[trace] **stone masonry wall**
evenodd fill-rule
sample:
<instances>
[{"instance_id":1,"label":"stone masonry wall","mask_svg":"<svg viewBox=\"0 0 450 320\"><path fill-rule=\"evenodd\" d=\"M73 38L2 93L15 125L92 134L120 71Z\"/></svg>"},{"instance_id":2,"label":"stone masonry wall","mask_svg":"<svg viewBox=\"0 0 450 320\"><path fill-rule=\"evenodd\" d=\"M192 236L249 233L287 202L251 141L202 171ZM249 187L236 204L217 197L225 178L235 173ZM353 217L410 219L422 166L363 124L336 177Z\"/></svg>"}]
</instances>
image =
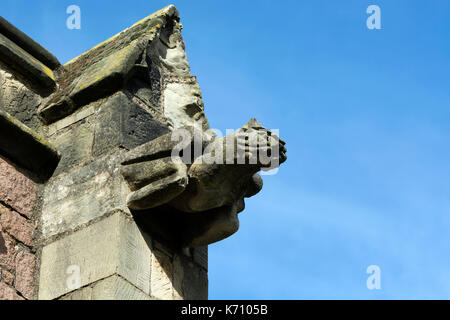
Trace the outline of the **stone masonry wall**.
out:
<instances>
[{"instance_id":1,"label":"stone masonry wall","mask_svg":"<svg viewBox=\"0 0 450 320\"><path fill-rule=\"evenodd\" d=\"M11 39L7 39L4 35L5 21L0 19L0 45L2 54L9 51L8 57L0 55L0 110L1 114L0 143L0 300L31 300L37 298L37 287L39 247L35 239L35 233L40 214L40 202L39 191L45 182L38 172L27 171L40 166L26 166L30 164L45 163L46 159L42 157L44 153L33 152L44 146L45 136L44 129L40 122L36 111L46 94L40 85L39 79L30 80L28 72L32 73L31 67L24 71L19 68L25 66L26 62L35 63L35 58L30 56L27 52L30 47L19 48ZM19 63L19 57L26 57ZM14 39L19 40L24 38L20 36Z\"/></svg>"},{"instance_id":2,"label":"stone masonry wall","mask_svg":"<svg viewBox=\"0 0 450 320\"><path fill-rule=\"evenodd\" d=\"M208 299L207 248L173 248L149 233L127 206L127 196L131 193L119 170L128 151L170 131L163 118L162 91L162 74L175 76L181 72L192 83L181 41L170 50L162 42L174 41L180 37L179 30L174 27L177 16L176 9L170 6L142 21L63 66L66 72L60 80L61 87L41 108L41 115L47 120L48 140L61 154L61 159L53 175L44 186L42 208L38 231L42 252L40 259L39 284L39 299L128 299L132 300L165 299ZM166 103L167 110L185 107ZM157 34L164 39L155 38ZM170 62L167 57L174 57Z\"/></svg>"},{"instance_id":3,"label":"stone masonry wall","mask_svg":"<svg viewBox=\"0 0 450 320\"><path fill-rule=\"evenodd\" d=\"M153 138L162 129L147 110L138 104L125 92L120 91L115 94L87 105L70 116L49 125L49 140L63 155L52 177L44 186L42 207L38 233L42 249L39 286L39 299L120 299L133 300L142 299L207 299L208 286L207 275L207 248L185 249L170 248L152 237L137 224L126 205L126 197L129 191L119 171L120 164L126 151ZM79 271L80 280L79 287L71 288L66 284L71 275L69 271L74 265Z\"/></svg>"},{"instance_id":4,"label":"stone masonry wall","mask_svg":"<svg viewBox=\"0 0 450 320\"><path fill-rule=\"evenodd\" d=\"M35 291L35 277L36 257L33 245L33 231L34 233L33 211L36 201L36 184L4 159L0 158L0 300L13 300L34 299L36 296Z\"/></svg>"},{"instance_id":5,"label":"stone masonry wall","mask_svg":"<svg viewBox=\"0 0 450 320\"><path fill-rule=\"evenodd\" d=\"M127 206L127 197L131 192L120 171L122 161L128 151L169 132L169 127L186 124L179 111L185 107L191 121L192 105L202 104L197 82L190 74L182 40L178 14L173 5L161 10L64 66L52 62L52 57L36 44L0 18L0 121L4 121L19 132L18 137L28 137L29 142L19 138L12 139L12 129L0 123L0 300L105 299L147 300L152 299L208 299L207 257L208 248L175 248L150 234ZM195 87L194 102L184 99L186 88ZM38 163L49 172L42 176L28 162ZM47 169L46 163L56 155L58 165ZM173 115L174 123L165 123L166 115ZM40 150L40 161L34 150L30 145Z\"/></svg>"}]
</instances>

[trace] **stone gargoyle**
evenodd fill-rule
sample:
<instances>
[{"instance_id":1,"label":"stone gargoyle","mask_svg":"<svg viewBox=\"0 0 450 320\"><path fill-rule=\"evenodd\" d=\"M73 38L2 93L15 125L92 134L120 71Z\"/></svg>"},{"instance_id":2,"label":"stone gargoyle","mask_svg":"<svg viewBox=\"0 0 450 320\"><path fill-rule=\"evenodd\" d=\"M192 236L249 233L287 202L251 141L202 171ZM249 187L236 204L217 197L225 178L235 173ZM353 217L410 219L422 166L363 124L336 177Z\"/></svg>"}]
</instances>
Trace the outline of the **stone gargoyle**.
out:
<instances>
[{"instance_id":1,"label":"stone gargoyle","mask_svg":"<svg viewBox=\"0 0 450 320\"><path fill-rule=\"evenodd\" d=\"M180 130L175 130L130 151L122 165L122 173L132 192L128 198L128 207L135 212L141 212L141 217L154 216L158 221L150 219L147 225L155 224L161 234L161 224L174 224L176 219L179 223L179 227L168 240L175 240L177 244L187 247L204 246L224 239L235 233L239 227L238 214L245 209L244 199L254 196L262 189L263 181L258 171L276 168L287 159L286 154L285 142L260 125L256 120L252 119L243 127L230 135L220 138L208 131L203 133L204 126L185 127Z\"/></svg>"},{"instance_id":2,"label":"stone gargoyle","mask_svg":"<svg viewBox=\"0 0 450 320\"><path fill-rule=\"evenodd\" d=\"M142 70L135 76L145 80L146 85L132 85L138 89L131 90L143 101L151 101L160 87L164 97L163 110L155 119L159 119L167 131L159 137L128 151L121 168L122 174L131 191L126 202L138 222L155 236L183 247L191 247L204 246L225 239L237 231L239 227L238 214L244 210L244 199L257 194L262 188L262 178L257 174L261 170L267 170L277 167L286 160L286 144L270 131L264 128L253 118L244 127L225 137L218 137L212 133L205 115L200 88L195 78L190 75L190 70L181 33L181 26L176 10L173 6L167 8L164 16L168 21L162 23L156 37L151 41L143 55L143 61L140 65ZM163 85L159 85L159 78L165 78ZM150 92L147 98L146 92Z\"/></svg>"}]
</instances>

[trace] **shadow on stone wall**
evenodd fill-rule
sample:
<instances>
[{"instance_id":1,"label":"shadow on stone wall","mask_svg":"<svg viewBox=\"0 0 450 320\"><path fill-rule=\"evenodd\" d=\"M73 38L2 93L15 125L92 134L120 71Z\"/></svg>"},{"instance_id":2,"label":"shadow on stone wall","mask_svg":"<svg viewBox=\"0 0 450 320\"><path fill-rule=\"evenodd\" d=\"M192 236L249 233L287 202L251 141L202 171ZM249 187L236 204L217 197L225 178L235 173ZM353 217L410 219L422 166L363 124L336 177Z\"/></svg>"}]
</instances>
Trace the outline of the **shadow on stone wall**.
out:
<instances>
[{"instance_id":1,"label":"shadow on stone wall","mask_svg":"<svg viewBox=\"0 0 450 320\"><path fill-rule=\"evenodd\" d=\"M0 254L6 254L7 252L6 244L2 234L0 232Z\"/></svg>"}]
</instances>

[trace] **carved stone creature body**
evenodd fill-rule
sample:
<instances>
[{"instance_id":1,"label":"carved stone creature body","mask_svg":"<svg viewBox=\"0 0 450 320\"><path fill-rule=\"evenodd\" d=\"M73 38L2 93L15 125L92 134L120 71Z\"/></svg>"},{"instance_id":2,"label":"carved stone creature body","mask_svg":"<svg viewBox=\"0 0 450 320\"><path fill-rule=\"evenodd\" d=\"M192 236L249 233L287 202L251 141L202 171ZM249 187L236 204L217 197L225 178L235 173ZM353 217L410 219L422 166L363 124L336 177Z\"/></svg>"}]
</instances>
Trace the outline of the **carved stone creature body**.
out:
<instances>
[{"instance_id":1,"label":"carved stone creature body","mask_svg":"<svg viewBox=\"0 0 450 320\"><path fill-rule=\"evenodd\" d=\"M158 208L165 214L176 212L185 214L187 223L180 242L185 246L201 246L219 241L235 233L239 227L238 213L242 212L245 207L244 199L257 194L262 188L262 179L257 172L264 168L270 167L271 163L264 162L260 154L272 154L271 161L275 159L278 164L286 160L284 142L260 125L256 120L252 119L247 125L231 135L217 139L192 127L185 128L192 140L185 148L195 150L195 141L203 141L201 147L202 153L199 157L194 156L184 163L181 159L173 157L173 151L177 143L172 132L130 151L123 164L122 172L132 191L128 199L128 205L131 210L141 211ZM248 138L252 134L258 138L259 144L251 144ZM239 164L239 150L242 150L242 160ZM221 157L216 157L218 152L222 152ZM214 162L213 158L223 160ZM193 220L196 225L192 225Z\"/></svg>"}]
</instances>

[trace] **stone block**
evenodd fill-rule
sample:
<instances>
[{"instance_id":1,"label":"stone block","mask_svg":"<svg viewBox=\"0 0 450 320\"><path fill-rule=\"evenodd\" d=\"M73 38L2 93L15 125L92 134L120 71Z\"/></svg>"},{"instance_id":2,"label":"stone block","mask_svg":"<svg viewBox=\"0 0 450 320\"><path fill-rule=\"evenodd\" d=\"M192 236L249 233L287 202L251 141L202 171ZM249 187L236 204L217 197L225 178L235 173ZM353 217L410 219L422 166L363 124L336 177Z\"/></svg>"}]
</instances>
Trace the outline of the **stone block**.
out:
<instances>
[{"instance_id":1,"label":"stone block","mask_svg":"<svg viewBox=\"0 0 450 320\"><path fill-rule=\"evenodd\" d=\"M94 130L92 125L89 120L86 119L77 123L76 123L55 135L50 138L50 140L54 146L58 149L62 156L57 168L55 171L54 176L56 176L60 174L74 169L81 166L91 159L91 151L94 138Z\"/></svg>"},{"instance_id":2,"label":"stone block","mask_svg":"<svg viewBox=\"0 0 450 320\"><path fill-rule=\"evenodd\" d=\"M139 75L130 79L125 86L125 90L129 92L130 95L134 96L146 105L150 107L153 111L162 114L161 91L161 76L157 68L147 67L143 67L143 71L144 75Z\"/></svg>"},{"instance_id":3,"label":"stone block","mask_svg":"<svg viewBox=\"0 0 450 320\"><path fill-rule=\"evenodd\" d=\"M81 288L66 295L58 299L59 300L94 300L93 297L92 293L93 289L92 286L88 286L88 287Z\"/></svg>"},{"instance_id":4,"label":"stone block","mask_svg":"<svg viewBox=\"0 0 450 320\"><path fill-rule=\"evenodd\" d=\"M208 248L206 245L205 247L201 247L195 248L192 249L193 253L193 258L196 263L207 271L208 269Z\"/></svg>"},{"instance_id":5,"label":"stone block","mask_svg":"<svg viewBox=\"0 0 450 320\"><path fill-rule=\"evenodd\" d=\"M6 112L10 114L29 127L36 130L39 126L39 121L36 113L36 109L40 104L42 100L40 96L34 93L30 87L25 84L23 80L18 78L11 70L0 61L0 107Z\"/></svg>"},{"instance_id":6,"label":"stone block","mask_svg":"<svg viewBox=\"0 0 450 320\"><path fill-rule=\"evenodd\" d=\"M4 231L0 230L0 266L3 270L7 270L13 272L15 269L15 256L17 252L17 248L15 240Z\"/></svg>"},{"instance_id":7,"label":"stone block","mask_svg":"<svg viewBox=\"0 0 450 320\"><path fill-rule=\"evenodd\" d=\"M83 108L71 115L60 120L48 126L48 135L52 135L56 133L56 132L65 128L90 116L94 114L95 113L98 102L95 102Z\"/></svg>"},{"instance_id":8,"label":"stone block","mask_svg":"<svg viewBox=\"0 0 450 320\"><path fill-rule=\"evenodd\" d=\"M151 282L151 294L153 298L161 300L173 300L173 268L171 260L169 256L162 252L154 250L152 255Z\"/></svg>"},{"instance_id":9,"label":"stone block","mask_svg":"<svg viewBox=\"0 0 450 320\"><path fill-rule=\"evenodd\" d=\"M176 254L173 263L174 273L173 275L174 279L173 283L174 291L174 299L195 300L208 300L208 283L207 272L196 264L189 258L182 254Z\"/></svg>"},{"instance_id":10,"label":"stone block","mask_svg":"<svg viewBox=\"0 0 450 320\"><path fill-rule=\"evenodd\" d=\"M24 298L17 294L17 292L12 288L8 286L4 283L0 282L0 300L25 300Z\"/></svg>"},{"instance_id":11,"label":"stone block","mask_svg":"<svg viewBox=\"0 0 450 320\"><path fill-rule=\"evenodd\" d=\"M186 300L208 300L208 281L207 272L202 268L198 266L192 262L187 260L182 260L182 265L184 274L182 286L183 288L183 298Z\"/></svg>"},{"instance_id":12,"label":"stone block","mask_svg":"<svg viewBox=\"0 0 450 320\"><path fill-rule=\"evenodd\" d=\"M4 208L0 208L1 213L0 220L0 224L4 231L8 232L11 235L16 239L26 245L32 247L32 237L34 229L32 225L28 220L17 213L8 209Z\"/></svg>"},{"instance_id":13,"label":"stone block","mask_svg":"<svg viewBox=\"0 0 450 320\"><path fill-rule=\"evenodd\" d=\"M0 157L0 200L13 208L22 214L28 217L31 216L36 199L36 195L35 184L28 178L7 162Z\"/></svg>"},{"instance_id":14,"label":"stone block","mask_svg":"<svg viewBox=\"0 0 450 320\"><path fill-rule=\"evenodd\" d=\"M61 300L152 300L149 296L122 278L116 275L115 275L99 281L91 285L64 296Z\"/></svg>"},{"instance_id":15,"label":"stone block","mask_svg":"<svg viewBox=\"0 0 450 320\"><path fill-rule=\"evenodd\" d=\"M2 270L0 269L1 276L0 280L2 281L6 284L10 286L13 286L15 277L13 273L6 270Z\"/></svg>"},{"instance_id":16,"label":"stone block","mask_svg":"<svg viewBox=\"0 0 450 320\"><path fill-rule=\"evenodd\" d=\"M122 147L129 150L143 144L169 132L169 129L154 119L152 115L146 110L134 102L126 95L122 92L119 92L103 103L98 113L97 120L95 127L95 139L93 149L93 156L99 156L116 147Z\"/></svg>"},{"instance_id":17,"label":"stone block","mask_svg":"<svg viewBox=\"0 0 450 320\"><path fill-rule=\"evenodd\" d=\"M36 262L35 255L27 251L23 250L17 254L15 261L16 263L16 276L15 287L25 298L30 299L34 299L35 295L35 266Z\"/></svg>"},{"instance_id":18,"label":"stone block","mask_svg":"<svg viewBox=\"0 0 450 320\"><path fill-rule=\"evenodd\" d=\"M116 153L99 159L98 160L65 175L59 176L47 183L44 190L42 212L40 227L41 226L42 237L46 238L78 227L117 209L122 209L126 210L126 199L127 193L125 184L122 182L118 168L121 161L122 150Z\"/></svg>"},{"instance_id":19,"label":"stone block","mask_svg":"<svg viewBox=\"0 0 450 320\"><path fill-rule=\"evenodd\" d=\"M183 281L184 277L184 273L183 262L186 258L187 257L179 254L175 254L174 256L173 263L173 299L176 300L183 300L184 298Z\"/></svg>"},{"instance_id":20,"label":"stone block","mask_svg":"<svg viewBox=\"0 0 450 320\"><path fill-rule=\"evenodd\" d=\"M121 87L128 74L132 69L143 49L144 45L141 41L137 40L118 50L114 51L108 56L89 66L83 73L74 88L70 94L70 98L78 105L82 105L113 93Z\"/></svg>"},{"instance_id":21,"label":"stone block","mask_svg":"<svg viewBox=\"0 0 450 320\"><path fill-rule=\"evenodd\" d=\"M122 278L118 276L113 276L101 281L94 286L93 291L93 300L100 300L98 299L107 300L150 300L150 296L146 294Z\"/></svg>"},{"instance_id":22,"label":"stone block","mask_svg":"<svg viewBox=\"0 0 450 320\"><path fill-rule=\"evenodd\" d=\"M150 282L151 252L149 240L139 229L134 222L123 213L119 212L113 215L48 245L43 248L41 261L39 299L55 299L75 290L67 285L68 276L67 271L69 266L78 266L80 273L80 288L100 280L115 275L119 275L146 294L150 294Z\"/></svg>"}]
</instances>

